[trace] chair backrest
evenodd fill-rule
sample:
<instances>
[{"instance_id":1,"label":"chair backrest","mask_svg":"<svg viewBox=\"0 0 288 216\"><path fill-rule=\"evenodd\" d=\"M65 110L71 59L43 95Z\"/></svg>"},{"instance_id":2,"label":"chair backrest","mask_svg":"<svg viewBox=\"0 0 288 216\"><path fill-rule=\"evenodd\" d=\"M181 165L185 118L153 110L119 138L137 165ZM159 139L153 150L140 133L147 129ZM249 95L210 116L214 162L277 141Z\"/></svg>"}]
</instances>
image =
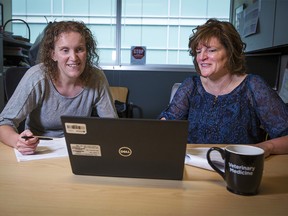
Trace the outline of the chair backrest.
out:
<instances>
[{"instance_id":1,"label":"chair backrest","mask_svg":"<svg viewBox=\"0 0 288 216\"><path fill-rule=\"evenodd\" d=\"M128 88L126 87L110 86L110 91L112 95L114 101L117 100L124 103L127 103L128 95Z\"/></svg>"},{"instance_id":2,"label":"chair backrest","mask_svg":"<svg viewBox=\"0 0 288 216\"><path fill-rule=\"evenodd\" d=\"M128 103L128 97L129 91L127 87L110 86L110 92L111 92L118 115L121 118L132 118L133 116L133 107L134 107L132 103Z\"/></svg>"},{"instance_id":3,"label":"chair backrest","mask_svg":"<svg viewBox=\"0 0 288 216\"><path fill-rule=\"evenodd\" d=\"M5 71L4 80L4 84L5 94L7 101L10 99L14 92L18 84L26 72L29 68L30 67L10 67ZM24 130L25 126L25 120L24 120L19 124L18 128L18 132L20 133Z\"/></svg>"},{"instance_id":4,"label":"chair backrest","mask_svg":"<svg viewBox=\"0 0 288 216\"><path fill-rule=\"evenodd\" d=\"M18 84L26 72L29 68L30 67L11 67L7 69L5 73L4 79L5 95L8 101L14 92Z\"/></svg>"},{"instance_id":5,"label":"chair backrest","mask_svg":"<svg viewBox=\"0 0 288 216\"><path fill-rule=\"evenodd\" d=\"M172 87L170 97L170 101L168 102L171 102L177 90L181 84L182 83L174 83L174 85Z\"/></svg>"}]
</instances>

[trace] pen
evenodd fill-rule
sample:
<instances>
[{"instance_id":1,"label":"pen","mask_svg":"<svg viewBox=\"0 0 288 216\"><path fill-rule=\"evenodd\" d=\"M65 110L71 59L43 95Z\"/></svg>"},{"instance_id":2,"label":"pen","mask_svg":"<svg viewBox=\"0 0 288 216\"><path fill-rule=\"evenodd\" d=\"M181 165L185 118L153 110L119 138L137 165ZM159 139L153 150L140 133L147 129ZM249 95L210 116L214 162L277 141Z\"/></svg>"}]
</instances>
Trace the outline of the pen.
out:
<instances>
[{"instance_id":1,"label":"pen","mask_svg":"<svg viewBox=\"0 0 288 216\"><path fill-rule=\"evenodd\" d=\"M54 140L52 138L44 137L36 137L40 140ZM25 139L26 140L33 138L35 137L33 136L22 136L21 138Z\"/></svg>"}]
</instances>

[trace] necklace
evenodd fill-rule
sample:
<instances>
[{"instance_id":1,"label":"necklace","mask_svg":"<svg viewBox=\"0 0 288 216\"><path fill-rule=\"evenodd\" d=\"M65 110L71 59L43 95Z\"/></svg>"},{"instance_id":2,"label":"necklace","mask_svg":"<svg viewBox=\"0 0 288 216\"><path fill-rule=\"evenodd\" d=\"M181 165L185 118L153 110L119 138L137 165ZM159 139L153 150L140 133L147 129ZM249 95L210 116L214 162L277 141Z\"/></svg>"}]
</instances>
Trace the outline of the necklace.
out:
<instances>
[{"instance_id":1,"label":"necklace","mask_svg":"<svg viewBox=\"0 0 288 216\"><path fill-rule=\"evenodd\" d=\"M226 88L227 90L228 88L232 82L233 80L233 76L230 80L230 82L222 89L216 94L214 100L213 105L215 105L217 101L219 95L221 95L224 91L225 93ZM211 91L209 92L214 92L212 88L211 89L208 83L209 82L206 82L206 84L207 88Z\"/></svg>"}]
</instances>

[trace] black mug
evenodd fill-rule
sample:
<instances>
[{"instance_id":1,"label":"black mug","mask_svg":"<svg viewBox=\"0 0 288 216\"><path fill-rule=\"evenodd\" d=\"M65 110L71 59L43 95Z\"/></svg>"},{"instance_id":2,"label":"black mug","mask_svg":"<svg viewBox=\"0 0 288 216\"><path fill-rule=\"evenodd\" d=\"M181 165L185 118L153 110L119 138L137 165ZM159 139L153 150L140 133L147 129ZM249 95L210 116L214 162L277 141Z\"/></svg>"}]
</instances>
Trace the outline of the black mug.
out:
<instances>
[{"instance_id":1,"label":"black mug","mask_svg":"<svg viewBox=\"0 0 288 216\"><path fill-rule=\"evenodd\" d=\"M207 152L207 158L208 162L213 169L219 174L220 174L225 181L227 186L227 189L231 192L242 195L253 195L257 194L261 181L263 172L264 164L264 150L260 148L252 146L246 145L229 145L223 149L218 147L214 147L210 148ZM218 151L221 155L224 160L224 169L223 171L218 168L215 161L210 157L210 153L213 151Z\"/></svg>"}]
</instances>

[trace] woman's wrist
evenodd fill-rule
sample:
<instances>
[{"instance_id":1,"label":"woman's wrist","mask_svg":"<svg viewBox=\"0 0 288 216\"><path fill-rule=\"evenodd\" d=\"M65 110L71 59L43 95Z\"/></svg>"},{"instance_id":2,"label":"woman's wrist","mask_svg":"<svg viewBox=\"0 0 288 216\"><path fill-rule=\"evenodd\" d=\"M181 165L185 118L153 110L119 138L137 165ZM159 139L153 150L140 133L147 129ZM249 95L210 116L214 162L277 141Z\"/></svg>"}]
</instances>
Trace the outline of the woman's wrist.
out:
<instances>
[{"instance_id":1,"label":"woman's wrist","mask_svg":"<svg viewBox=\"0 0 288 216\"><path fill-rule=\"evenodd\" d=\"M274 143L269 140L270 141L266 141L261 143L256 144L256 146L262 148L264 151L265 157L266 157L270 156L273 152L274 147Z\"/></svg>"}]
</instances>

